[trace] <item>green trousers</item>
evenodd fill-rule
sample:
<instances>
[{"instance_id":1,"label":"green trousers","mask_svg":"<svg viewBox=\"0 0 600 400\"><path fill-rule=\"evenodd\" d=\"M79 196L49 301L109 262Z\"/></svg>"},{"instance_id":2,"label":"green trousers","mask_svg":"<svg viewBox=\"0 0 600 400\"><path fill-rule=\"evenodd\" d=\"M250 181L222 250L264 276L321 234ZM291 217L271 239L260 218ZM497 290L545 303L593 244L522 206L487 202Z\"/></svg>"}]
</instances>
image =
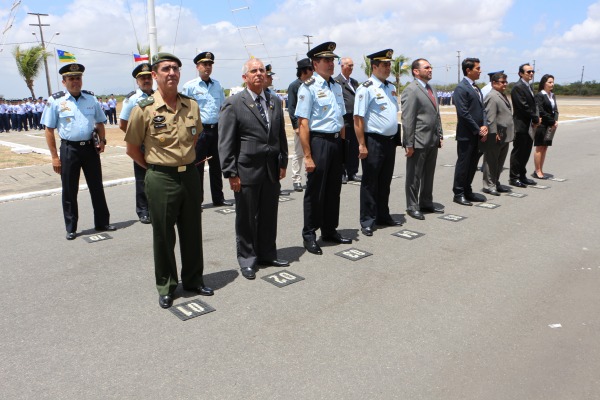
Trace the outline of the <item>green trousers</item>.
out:
<instances>
[{"instance_id":1,"label":"green trousers","mask_svg":"<svg viewBox=\"0 0 600 400\"><path fill-rule=\"evenodd\" d=\"M172 294L178 285L178 278L175 251L176 236L175 231L176 224L179 237L182 267L181 272L182 283L184 287L194 288L203 285L203 262L201 208L202 190L198 173L196 168L188 166L185 172L154 170L150 166L147 171L145 179L145 190L148 201L153 230L153 243L156 283L159 295Z\"/></svg>"}]
</instances>

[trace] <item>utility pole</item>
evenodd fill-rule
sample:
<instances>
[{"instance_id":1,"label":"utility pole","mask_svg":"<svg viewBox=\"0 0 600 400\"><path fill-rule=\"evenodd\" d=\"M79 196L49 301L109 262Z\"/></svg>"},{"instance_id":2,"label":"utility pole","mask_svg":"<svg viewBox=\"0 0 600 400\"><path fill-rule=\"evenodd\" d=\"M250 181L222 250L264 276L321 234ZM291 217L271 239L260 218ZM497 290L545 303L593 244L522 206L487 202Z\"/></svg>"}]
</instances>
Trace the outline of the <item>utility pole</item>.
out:
<instances>
[{"instance_id":1,"label":"utility pole","mask_svg":"<svg viewBox=\"0 0 600 400\"><path fill-rule=\"evenodd\" d=\"M52 91L50 82L49 71L47 61L46 52L46 48L43 33L42 26L51 26L48 24L41 24L40 16L48 16L48 14L32 13L28 13L29 15L33 15L37 16L38 22L37 24L28 24L31 26L38 26L40 32L41 44L44 52L44 56L43 58L45 70L48 95L48 96L52 96Z\"/></svg>"},{"instance_id":2,"label":"utility pole","mask_svg":"<svg viewBox=\"0 0 600 400\"><path fill-rule=\"evenodd\" d=\"M457 83L460 83L460 73L461 69L460 64L460 55L461 51L457 51Z\"/></svg>"},{"instance_id":3,"label":"utility pole","mask_svg":"<svg viewBox=\"0 0 600 400\"><path fill-rule=\"evenodd\" d=\"M582 93L583 88L583 84L584 68L586 67L582 66L582 70L580 84L579 95L583 94Z\"/></svg>"},{"instance_id":4,"label":"utility pole","mask_svg":"<svg viewBox=\"0 0 600 400\"><path fill-rule=\"evenodd\" d=\"M307 41L303 43L307 44L308 48L308 51L310 51L311 47L310 47L312 43L310 39L310 38L314 37L311 35L302 35L307 38Z\"/></svg>"}]
</instances>

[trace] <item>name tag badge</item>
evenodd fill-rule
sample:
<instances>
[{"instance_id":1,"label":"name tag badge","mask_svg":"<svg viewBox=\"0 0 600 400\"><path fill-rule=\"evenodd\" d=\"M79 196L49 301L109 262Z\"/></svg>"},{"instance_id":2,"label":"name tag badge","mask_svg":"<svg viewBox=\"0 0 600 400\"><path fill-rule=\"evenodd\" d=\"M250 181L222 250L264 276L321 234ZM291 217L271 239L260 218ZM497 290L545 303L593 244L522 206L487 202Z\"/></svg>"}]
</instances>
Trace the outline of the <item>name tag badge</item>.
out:
<instances>
[{"instance_id":1,"label":"name tag badge","mask_svg":"<svg viewBox=\"0 0 600 400\"><path fill-rule=\"evenodd\" d=\"M158 123L159 124L155 123L154 126L155 129L159 129L164 128L167 126L166 124Z\"/></svg>"}]
</instances>

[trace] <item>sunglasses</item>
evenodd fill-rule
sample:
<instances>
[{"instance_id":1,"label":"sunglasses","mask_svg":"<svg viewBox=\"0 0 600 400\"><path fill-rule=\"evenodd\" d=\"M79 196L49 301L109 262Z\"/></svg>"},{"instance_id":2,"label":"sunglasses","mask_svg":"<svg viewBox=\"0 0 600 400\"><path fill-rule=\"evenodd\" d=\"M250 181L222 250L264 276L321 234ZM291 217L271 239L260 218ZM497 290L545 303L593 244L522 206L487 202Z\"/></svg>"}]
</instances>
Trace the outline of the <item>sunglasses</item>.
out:
<instances>
[{"instance_id":1,"label":"sunglasses","mask_svg":"<svg viewBox=\"0 0 600 400\"><path fill-rule=\"evenodd\" d=\"M529 74L533 74L536 72L533 70L529 70L531 71L525 71L523 72Z\"/></svg>"}]
</instances>

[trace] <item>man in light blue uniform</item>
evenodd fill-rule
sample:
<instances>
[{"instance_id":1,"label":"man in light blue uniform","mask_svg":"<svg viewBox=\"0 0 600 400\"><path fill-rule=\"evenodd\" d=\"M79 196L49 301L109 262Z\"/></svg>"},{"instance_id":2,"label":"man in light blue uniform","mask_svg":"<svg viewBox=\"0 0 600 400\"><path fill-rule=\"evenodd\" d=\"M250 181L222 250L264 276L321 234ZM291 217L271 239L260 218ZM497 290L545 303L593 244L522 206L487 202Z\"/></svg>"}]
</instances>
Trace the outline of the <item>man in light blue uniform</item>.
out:
<instances>
[{"instance_id":1,"label":"man in light blue uniform","mask_svg":"<svg viewBox=\"0 0 600 400\"><path fill-rule=\"evenodd\" d=\"M119 128L126 133L128 122L132 109L141 101L148 98L154 92L152 88L153 82L151 72L151 65L148 63L141 63L134 68L132 75L136 80L138 87L137 91L132 91L125 97L119 117ZM148 202L144 188L144 184L146 173L146 169L133 161L136 195L136 212L141 223L146 224L151 224L151 219L149 213ZM145 152L144 146L142 143L141 150Z\"/></svg>"},{"instance_id":2,"label":"man in light blue uniform","mask_svg":"<svg viewBox=\"0 0 600 400\"><path fill-rule=\"evenodd\" d=\"M109 123L112 125L117 123L116 109L117 101L112 93L107 101L107 103L109 110Z\"/></svg>"},{"instance_id":3,"label":"man in light blue uniform","mask_svg":"<svg viewBox=\"0 0 600 400\"><path fill-rule=\"evenodd\" d=\"M334 65L333 58L340 58L333 52L337 46L334 42L326 42L310 50L306 55L311 58L315 74L299 87L295 116L298 117L299 134L304 153L305 168L307 173L307 186L304 198L304 225L302 233L304 247L312 254L323 254L316 240L316 230L321 229L322 241L344 244L352 243L351 239L341 236L337 231L339 219L340 194L342 181L343 141L345 134L343 115L346 113L341 86L333 79Z\"/></svg>"},{"instance_id":4,"label":"man in light blue uniform","mask_svg":"<svg viewBox=\"0 0 600 400\"><path fill-rule=\"evenodd\" d=\"M196 100L199 106L203 127L203 131L196 144L196 161L202 184L204 179L204 169L206 157L213 157L208 160L210 184L213 206L232 206L233 202L224 200L223 183L218 150L218 122L220 110L225 100L223 89L218 81L210 78L214 62L214 54L210 52L201 52L193 59L200 76L184 84L181 93Z\"/></svg>"},{"instance_id":5,"label":"man in light blue uniform","mask_svg":"<svg viewBox=\"0 0 600 400\"><path fill-rule=\"evenodd\" d=\"M41 120L41 116L45 107L42 96L41 98L40 96L37 101L34 105L34 114L33 112L34 118L34 127L39 130L41 130L42 126L40 120Z\"/></svg>"},{"instance_id":6,"label":"man in light blue uniform","mask_svg":"<svg viewBox=\"0 0 600 400\"><path fill-rule=\"evenodd\" d=\"M375 224L391 226L402 224L392 219L389 212L389 199L391 182L395 163L396 147L398 143L398 124L397 115L399 111L395 86L386 79L390 74L393 50L387 49L366 56L371 60L372 74L368 80L358 87L355 98L354 113L354 127L359 145L359 157L362 161L363 174L361 183L360 200L360 221L362 233L367 236L372 236Z\"/></svg>"},{"instance_id":7,"label":"man in light blue uniform","mask_svg":"<svg viewBox=\"0 0 600 400\"><path fill-rule=\"evenodd\" d=\"M103 152L106 144L104 124L106 118L95 96L89 91L81 90L82 82L82 75L85 69L83 65L74 63L63 66L59 71L63 78L62 82L67 91L53 94L42 116L42 124L46 126L46 139L52 158L52 165L55 172L61 175L62 187L62 199L63 211L67 234L65 239L72 240L76 238L78 215L77 197L79 186L80 172L82 168L91 197L94 211L94 222L96 231L113 231L117 229L109 223L110 214L107 206L103 187L101 166L99 153ZM61 142L59 158L55 141L55 129L57 129ZM98 131L96 144L93 135L94 128Z\"/></svg>"},{"instance_id":8,"label":"man in light blue uniform","mask_svg":"<svg viewBox=\"0 0 600 400\"><path fill-rule=\"evenodd\" d=\"M5 102L4 98L0 98L0 132L9 132L9 129L10 131L8 120L9 122L9 116L8 111L9 107Z\"/></svg>"}]
</instances>

